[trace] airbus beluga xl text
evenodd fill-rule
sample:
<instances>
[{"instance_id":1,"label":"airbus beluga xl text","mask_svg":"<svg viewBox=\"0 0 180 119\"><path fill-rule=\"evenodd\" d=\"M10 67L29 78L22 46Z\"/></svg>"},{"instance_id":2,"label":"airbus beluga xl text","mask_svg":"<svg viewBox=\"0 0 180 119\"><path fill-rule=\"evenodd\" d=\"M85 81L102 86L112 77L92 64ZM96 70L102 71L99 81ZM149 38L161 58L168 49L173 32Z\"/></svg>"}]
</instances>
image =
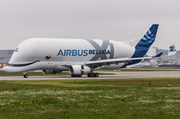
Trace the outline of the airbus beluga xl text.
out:
<instances>
[{"instance_id":1,"label":"airbus beluga xl text","mask_svg":"<svg viewBox=\"0 0 180 119\"><path fill-rule=\"evenodd\" d=\"M139 38L126 43L122 42L115 41L109 40L102 40L80 39L67 39L45 38L34 38L23 41L17 48L14 52L7 66L4 67L3 70L8 73L13 73L26 72L34 70L41 70L45 74L52 74L59 73L63 71L69 71L72 77L81 77L86 72L88 77L98 77L98 73L93 73L94 70L101 69L115 69L124 68L127 66L133 65L142 61L150 59L155 56L144 56L148 51L150 46L152 45L155 40L156 35L158 27L158 24L153 24L147 32L143 36ZM29 76L25 73L24 77L26 78Z\"/></svg>"}]
</instances>

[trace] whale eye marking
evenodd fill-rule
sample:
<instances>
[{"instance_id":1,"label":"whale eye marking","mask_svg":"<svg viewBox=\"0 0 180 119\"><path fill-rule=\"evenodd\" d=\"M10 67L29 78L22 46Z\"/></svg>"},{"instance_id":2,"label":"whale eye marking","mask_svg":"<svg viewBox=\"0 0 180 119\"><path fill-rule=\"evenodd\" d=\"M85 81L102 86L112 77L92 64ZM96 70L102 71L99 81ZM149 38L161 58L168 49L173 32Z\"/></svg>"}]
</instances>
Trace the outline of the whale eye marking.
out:
<instances>
[{"instance_id":1,"label":"whale eye marking","mask_svg":"<svg viewBox=\"0 0 180 119\"><path fill-rule=\"evenodd\" d=\"M52 57L48 55L44 58L47 60L48 60Z\"/></svg>"}]
</instances>

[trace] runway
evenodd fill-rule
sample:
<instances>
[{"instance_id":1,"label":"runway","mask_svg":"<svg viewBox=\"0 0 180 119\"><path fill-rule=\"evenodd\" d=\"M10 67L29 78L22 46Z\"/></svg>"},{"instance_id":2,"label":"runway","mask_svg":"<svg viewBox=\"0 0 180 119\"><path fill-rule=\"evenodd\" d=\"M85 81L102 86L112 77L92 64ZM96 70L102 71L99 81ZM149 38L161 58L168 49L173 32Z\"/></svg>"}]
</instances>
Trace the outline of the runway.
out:
<instances>
[{"instance_id":1,"label":"runway","mask_svg":"<svg viewBox=\"0 0 180 119\"><path fill-rule=\"evenodd\" d=\"M1 81L6 80L64 80L81 79L116 79L133 78L162 78L179 77L180 79L180 71L148 71L144 72L138 71L134 72L136 71L133 71L129 72L106 72L109 73L115 73L115 75L101 75L98 77L88 77L85 75L84 75L81 77L71 77L70 75L68 76L30 76L27 78L23 78L23 74L22 76L0 76L0 79ZM107 73L105 72L103 71L103 73Z\"/></svg>"}]
</instances>

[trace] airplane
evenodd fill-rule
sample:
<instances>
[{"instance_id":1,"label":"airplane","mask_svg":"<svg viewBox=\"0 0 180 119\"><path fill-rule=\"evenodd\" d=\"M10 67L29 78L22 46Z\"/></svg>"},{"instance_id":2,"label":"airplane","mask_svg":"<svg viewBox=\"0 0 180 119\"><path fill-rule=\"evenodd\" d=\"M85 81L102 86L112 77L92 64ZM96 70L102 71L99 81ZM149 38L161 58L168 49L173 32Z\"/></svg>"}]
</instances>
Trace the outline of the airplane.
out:
<instances>
[{"instance_id":1,"label":"airplane","mask_svg":"<svg viewBox=\"0 0 180 119\"><path fill-rule=\"evenodd\" d=\"M170 44L169 51L168 52L168 56L171 56L176 54L175 42L173 40Z\"/></svg>"},{"instance_id":2,"label":"airplane","mask_svg":"<svg viewBox=\"0 0 180 119\"><path fill-rule=\"evenodd\" d=\"M19 44L12 56L7 66L5 66L2 70L8 73L17 73L24 72L24 78L28 78L27 71L40 70L45 74L53 74L60 73L63 71L69 71L72 77L80 77L84 74L87 74L88 77L97 77L100 75L97 73L93 73L94 70L101 69L116 69L125 68L128 66L136 64L143 61L151 59L155 57L159 57L163 54L161 53L155 56L146 56L146 54L153 43L154 43L159 24L153 24L145 34L141 37L128 42L122 42L109 40L87 39L77 39L41 38L34 38L28 39Z\"/></svg>"}]
</instances>

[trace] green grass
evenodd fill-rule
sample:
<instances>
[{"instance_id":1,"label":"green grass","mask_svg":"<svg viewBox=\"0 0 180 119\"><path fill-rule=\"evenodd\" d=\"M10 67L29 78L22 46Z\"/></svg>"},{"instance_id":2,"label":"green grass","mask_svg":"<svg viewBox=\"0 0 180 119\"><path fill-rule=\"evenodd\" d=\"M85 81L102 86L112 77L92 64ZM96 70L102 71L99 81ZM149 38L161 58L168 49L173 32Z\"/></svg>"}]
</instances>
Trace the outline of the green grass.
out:
<instances>
[{"instance_id":1,"label":"green grass","mask_svg":"<svg viewBox=\"0 0 180 119\"><path fill-rule=\"evenodd\" d=\"M0 81L0 119L12 119L16 118L21 119L37 119L41 118L46 119L72 118L79 119L111 119L120 118L125 119L129 118L138 119L150 119L154 118L161 119L170 119L168 118L177 119L180 117L180 78L158 78L154 79L113 79L101 80L97 79L85 80L55 80L33 81Z\"/></svg>"},{"instance_id":2,"label":"green grass","mask_svg":"<svg viewBox=\"0 0 180 119\"><path fill-rule=\"evenodd\" d=\"M28 76L59 76L66 75L70 75L70 73L69 72L65 72L54 74L44 74L41 72L28 72ZM0 76L23 76L23 74L21 73L16 73L10 74L3 71L0 71ZM99 75L116 75L113 73L99 73ZM88 74L83 74L86 75Z\"/></svg>"}]
</instances>

